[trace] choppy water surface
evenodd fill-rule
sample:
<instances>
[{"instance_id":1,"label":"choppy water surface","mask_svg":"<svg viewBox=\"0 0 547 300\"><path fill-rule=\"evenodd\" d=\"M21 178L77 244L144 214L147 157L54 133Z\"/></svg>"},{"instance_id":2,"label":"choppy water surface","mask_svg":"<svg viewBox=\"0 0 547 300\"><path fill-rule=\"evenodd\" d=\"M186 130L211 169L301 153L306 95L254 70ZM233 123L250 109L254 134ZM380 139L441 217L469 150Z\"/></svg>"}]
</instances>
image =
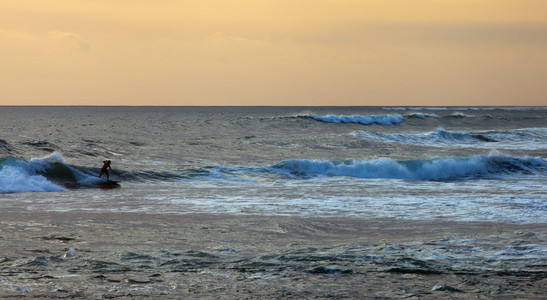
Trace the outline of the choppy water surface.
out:
<instances>
[{"instance_id":1,"label":"choppy water surface","mask_svg":"<svg viewBox=\"0 0 547 300\"><path fill-rule=\"evenodd\" d=\"M411 219L434 219L520 223L545 223L547 219L547 133L547 108L484 108L364 107L344 108L322 107L210 107L0 107L0 114L0 205L7 207L24 205L29 209L62 211L66 210L129 211L182 214L189 213L226 213L235 214L357 217L362 218L392 217ZM96 178L104 158L113 160L112 179L122 182L121 188L104 190L101 180Z\"/></svg>"}]
</instances>

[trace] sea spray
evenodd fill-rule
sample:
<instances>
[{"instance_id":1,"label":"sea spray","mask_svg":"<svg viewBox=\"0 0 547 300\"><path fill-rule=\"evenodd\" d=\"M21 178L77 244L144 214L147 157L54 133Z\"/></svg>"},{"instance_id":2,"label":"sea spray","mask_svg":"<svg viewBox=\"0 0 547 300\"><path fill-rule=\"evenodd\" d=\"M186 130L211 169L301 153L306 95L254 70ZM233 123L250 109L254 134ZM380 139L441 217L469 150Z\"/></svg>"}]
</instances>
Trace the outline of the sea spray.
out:
<instances>
[{"instance_id":1,"label":"sea spray","mask_svg":"<svg viewBox=\"0 0 547 300\"><path fill-rule=\"evenodd\" d=\"M51 192L64 190L63 188L51 182L43 176L30 173L23 168L7 165L5 165L0 168L0 194L10 193L31 192Z\"/></svg>"}]
</instances>

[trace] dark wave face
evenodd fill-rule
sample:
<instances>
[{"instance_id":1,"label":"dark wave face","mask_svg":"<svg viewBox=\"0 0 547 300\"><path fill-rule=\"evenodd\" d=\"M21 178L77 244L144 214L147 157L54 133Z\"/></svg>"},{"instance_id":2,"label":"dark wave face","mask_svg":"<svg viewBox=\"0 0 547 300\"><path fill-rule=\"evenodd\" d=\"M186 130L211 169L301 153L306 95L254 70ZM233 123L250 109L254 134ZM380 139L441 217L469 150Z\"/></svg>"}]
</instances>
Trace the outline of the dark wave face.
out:
<instances>
[{"instance_id":1,"label":"dark wave face","mask_svg":"<svg viewBox=\"0 0 547 300\"><path fill-rule=\"evenodd\" d=\"M187 180L216 181L221 180L234 182L243 180L248 181L259 181L265 178L273 180L277 178L294 179L306 179L317 176L400 179L418 181L446 181L494 178L511 175L530 175L545 174L547 165L543 158L521 157L514 157L498 154L455 158L444 158L429 160L420 160L398 161L386 158L372 160L322 161L303 159L286 160L271 166L257 167L246 166L220 167L209 166L198 169L188 169L177 172L157 172L147 171L136 173L115 171L112 176L134 182L171 182ZM53 154L45 158L26 161L9 157L0 160L0 193L59 191L76 188L104 187L104 179L97 178L98 168L79 167L66 164L60 154Z\"/></svg>"},{"instance_id":2,"label":"dark wave face","mask_svg":"<svg viewBox=\"0 0 547 300\"><path fill-rule=\"evenodd\" d=\"M28 161L18 159L11 157L5 157L0 160L0 193L62 191L67 188L71 188L83 186L98 186L105 181L90 174L89 170L83 169L79 169L64 163L62 157L55 153L46 157L39 159L32 159Z\"/></svg>"},{"instance_id":3,"label":"dark wave face","mask_svg":"<svg viewBox=\"0 0 547 300\"><path fill-rule=\"evenodd\" d=\"M363 178L385 178L426 181L467 180L481 178L497 178L501 176L515 174L531 174L545 173L547 165L543 158L515 157L497 154L455 158L444 158L429 160L396 161L388 158L366 161L331 161L289 160L280 163L272 167L296 176L322 175L331 176L343 176Z\"/></svg>"}]
</instances>

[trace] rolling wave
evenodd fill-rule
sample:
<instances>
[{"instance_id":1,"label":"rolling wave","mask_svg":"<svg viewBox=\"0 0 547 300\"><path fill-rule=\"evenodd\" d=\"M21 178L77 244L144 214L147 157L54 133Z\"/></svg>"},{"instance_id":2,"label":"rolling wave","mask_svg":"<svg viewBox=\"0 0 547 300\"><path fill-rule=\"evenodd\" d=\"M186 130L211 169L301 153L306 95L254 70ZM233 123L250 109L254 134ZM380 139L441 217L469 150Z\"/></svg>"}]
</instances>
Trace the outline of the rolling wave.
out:
<instances>
[{"instance_id":1,"label":"rolling wave","mask_svg":"<svg viewBox=\"0 0 547 300\"><path fill-rule=\"evenodd\" d=\"M10 144L7 141L0 139L0 153L10 153L12 152L12 148Z\"/></svg>"},{"instance_id":2,"label":"rolling wave","mask_svg":"<svg viewBox=\"0 0 547 300\"><path fill-rule=\"evenodd\" d=\"M67 164L59 153L55 152L45 157L28 160L18 159L11 156L0 158L0 194L32 192L51 192L64 191L68 189L89 188L110 188L117 186L104 180L106 178L97 178L100 169L95 167L91 168ZM110 171L111 178L135 182L170 182L187 179L193 180L202 178L229 177L223 174L229 169L209 166L199 168L189 168L178 171L156 170L140 170L136 173L117 169Z\"/></svg>"},{"instance_id":3,"label":"rolling wave","mask_svg":"<svg viewBox=\"0 0 547 300\"><path fill-rule=\"evenodd\" d=\"M275 165L272 169L297 177L315 176L319 175L364 178L379 178L400 179L418 181L445 181L490 178L497 178L504 175L517 174L537 174L547 172L547 163L542 158L522 157L514 157L497 153L489 155L479 155L467 157L442 158L430 160L416 160L398 161L387 158L363 161L359 160L341 161L319 161L302 159L288 160Z\"/></svg>"},{"instance_id":4,"label":"rolling wave","mask_svg":"<svg viewBox=\"0 0 547 300\"><path fill-rule=\"evenodd\" d=\"M402 123L408 119L416 119L437 118L438 115L430 113L411 113L403 115L398 114L382 115L298 115L295 117L299 118L310 119L326 123L335 123L339 124L350 123L365 125L371 125L375 124L382 125L394 125ZM457 117L461 117L458 114Z\"/></svg>"},{"instance_id":5,"label":"rolling wave","mask_svg":"<svg viewBox=\"0 0 547 300\"><path fill-rule=\"evenodd\" d=\"M43 176L39 175L34 175L23 168L12 166L3 166L0 170L0 194L10 193L33 192L46 192L61 191L65 189L53 183Z\"/></svg>"},{"instance_id":6,"label":"rolling wave","mask_svg":"<svg viewBox=\"0 0 547 300\"><path fill-rule=\"evenodd\" d=\"M404 117L400 115L396 114L390 115L361 115L363 116L355 115L317 115L303 116L301 115L297 117L304 118L309 118L318 121L326 123L353 123L365 125L377 124L384 125L390 125L399 124L404 121Z\"/></svg>"},{"instance_id":7,"label":"rolling wave","mask_svg":"<svg viewBox=\"0 0 547 300\"><path fill-rule=\"evenodd\" d=\"M419 111L465 111L469 110L474 111L486 110L490 110L499 109L495 107L429 107L425 106L427 107L382 107L383 110L391 110L404 111L408 110Z\"/></svg>"},{"instance_id":8,"label":"rolling wave","mask_svg":"<svg viewBox=\"0 0 547 300\"><path fill-rule=\"evenodd\" d=\"M494 153L489 155L479 155L467 157L456 157L425 160L412 160L398 161L387 158L371 160L351 160L345 161L296 159L286 160L273 165L260 167L242 166L237 167L208 165L196 168L184 169L175 172L162 170L152 171L142 171L138 173L115 173L116 177L135 182L173 182L188 181L205 183L210 182L224 182L228 183L245 182L253 182L257 180L294 180L307 179L319 176L365 178L374 179L381 178L420 181L450 181L500 178L507 175L544 175L547 170L547 162L539 157L515 157ZM78 167L66 164L60 155L54 153L46 157L27 161L9 157L0 159L0 194L30 192L53 192L79 188L104 188L105 181L96 177L99 168L90 168Z\"/></svg>"},{"instance_id":9,"label":"rolling wave","mask_svg":"<svg viewBox=\"0 0 547 300\"><path fill-rule=\"evenodd\" d=\"M104 187L105 181L91 174L91 169L79 168L66 164L58 153L54 153L44 158L34 158L28 161L14 158L15 157L5 157L0 160L0 194L9 193L32 192L48 192L63 191L67 188L90 187Z\"/></svg>"},{"instance_id":10,"label":"rolling wave","mask_svg":"<svg viewBox=\"0 0 547 300\"><path fill-rule=\"evenodd\" d=\"M405 118L414 118L423 119L430 118L434 118L439 117L435 114L419 113L414 113L406 115L405 114Z\"/></svg>"},{"instance_id":11,"label":"rolling wave","mask_svg":"<svg viewBox=\"0 0 547 300\"><path fill-rule=\"evenodd\" d=\"M440 128L434 131L423 133L384 133L365 131L361 132L362 137L368 140L384 142L394 142L403 144L422 145L438 147L454 146L459 144L464 145L472 144L474 146L483 145L490 146L494 145L497 147L508 149L541 149L546 147L544 140L547 136L547 128L534 128L507 130L472 132L461 132L451 131Z\"/></svg>"}]
</instances>

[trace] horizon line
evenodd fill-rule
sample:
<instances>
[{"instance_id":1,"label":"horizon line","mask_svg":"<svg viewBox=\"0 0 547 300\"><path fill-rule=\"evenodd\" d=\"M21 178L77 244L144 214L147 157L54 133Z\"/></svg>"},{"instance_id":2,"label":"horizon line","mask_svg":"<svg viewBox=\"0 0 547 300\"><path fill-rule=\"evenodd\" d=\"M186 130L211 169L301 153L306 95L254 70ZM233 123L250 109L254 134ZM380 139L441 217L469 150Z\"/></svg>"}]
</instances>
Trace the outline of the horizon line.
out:
<instances>
[{"instance_id":1,"label":"horizon line","mask_svg":"<svg viewBox=\"0 0 547 300\"><path fill-rule=\"evenodd\" d=\"M547 105L26 105L22 105L0 105L0 107L396 107L465 107L527 107L543 107L547 108Z\"/></svg>"}]
</instances>

